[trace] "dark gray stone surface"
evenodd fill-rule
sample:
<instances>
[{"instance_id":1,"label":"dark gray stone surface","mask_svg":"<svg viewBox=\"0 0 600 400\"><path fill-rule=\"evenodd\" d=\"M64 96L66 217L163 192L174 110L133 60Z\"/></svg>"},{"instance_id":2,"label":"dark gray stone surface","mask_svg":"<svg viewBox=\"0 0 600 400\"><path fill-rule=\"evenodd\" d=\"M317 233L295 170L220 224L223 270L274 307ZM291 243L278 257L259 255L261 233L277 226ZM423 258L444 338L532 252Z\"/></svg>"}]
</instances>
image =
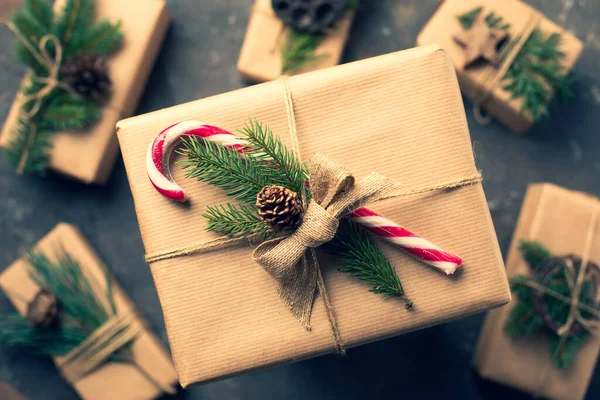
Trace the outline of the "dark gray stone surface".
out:
<instances>
[{"instance_id":1,"label":"dark gray stone surface","mask_svg":"<svg viewBox=\"0 0 600 400\"><path fill-rule=\"evenodd\" d=\"M470 367L471 356L484 315L477 316L353 349L347 357L329 356L255 372L188 390L179 396L186 399L333 398L443 398L477 399L530 398L511 389L479 379ZM526 188L529 182L550 181L571 188L600 195L600 131L600 0L527 0L585 41L584 53L575 70L577 100L555 113L552 119L539 124L527 136L519 137L496 123L483 127L476 124L466 103L477 162L485 177L484 185L502 250L507 250ZM59 222L64 221L78 225L101 255L112 265L117 279L166 343L162 314L149 271L143 260L143 250L123 162L118 163L109 183L103 187L89 187L53 176L48 178L18 177L2 157L0 164L0 270L7 266ZM173 22L137 113L143 113L228 91L247 85L240 79L235 66L248 18L251 0L167 0ZM357 16L343 60L347 62L412 47L419 30L434 11L437 0L363 0L364 5ZM0 376L34 399L70 399L76 397L49 362L0 348ZM5 27L0 32L0 118L6 116L24 69L11 57L12 34ZM587 399L600 398L600 372L597 368ZM12 310L6 298L0 295L0 312Z\"/></svg>"}]
</instances>

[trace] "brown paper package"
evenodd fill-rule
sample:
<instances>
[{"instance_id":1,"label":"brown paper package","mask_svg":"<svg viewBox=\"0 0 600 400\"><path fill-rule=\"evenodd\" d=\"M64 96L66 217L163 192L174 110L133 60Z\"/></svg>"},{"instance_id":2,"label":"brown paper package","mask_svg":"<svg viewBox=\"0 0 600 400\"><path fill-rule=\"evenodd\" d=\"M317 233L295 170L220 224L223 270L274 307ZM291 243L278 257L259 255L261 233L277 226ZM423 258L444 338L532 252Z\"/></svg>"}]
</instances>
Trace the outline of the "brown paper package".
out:
<instances>
[{"instance_id":1,"label":"brown paper package","mask_svg":"<svg viewBox=\"0 0 600 400\"><path fill-rule=\"evenodd\" d=\"M7 383L3 381L0 381L0 399L5 400L27 400L27 398L25 397L14 388Z\"/></svg>"},{"instance_id":2,"label":"brown paper package","mask_svg":"<svg viewBox=\"0 0 600 400\"><path fill-rule=\"evenodd\" d=\"M103 184L108 180L118 153L118 144L114 128L116 122L123 118L133 115L165 35L169 19L164 0L96 0L96 19L106 18L113 22L121 20L124 37L122 47L108 59L110 75L113 85L112 95L109 102L102 111L101 119L94 125L82 131L74 131L60 132L53 137L50 161L50 168L60 173L87 183ZM7 147L12 137L20 109L20 97L18 93L4 124L0 137L0 146ZM56 11L61 10L67 0L56 0L54 7Z\"/></svg>"},{"instance_id":3,"label":"brown paper package","mask_svg":"<svg viewBox=\"0 0 600 400\"><path fill-rule=\"evenodd\" d=\"M319 150L351 171L359 179L374 171L402 183L409 190L475 174L476 170L461 97L451 60L436 46L428 46L291 77L289 81L294 103L302 158L309 159ZM163 309L170 343L181 384L185 386L267 366L308 358L333 351L333 341L321 297L316 298L312 316L312 332L304 329L278 297L275 281L251 259L252 248L246 244L154 263L150 265ZM481 184L453 191L385 201L372 205L373 209L464 258L464 269L450 278L381 243L388 258L396 267L408 295L416 303L413 312L406 311L401 301L387 300L368 291L369 286L337 270L339 264L320 253L324 276L345 345L350 347L437 324L506 304L510 296L503 264ZM282 82L277 80L119 122L118 133L146 252L164 251L216 237L204 231L206 221L201 215L206 206L229 201L220 189L185 178L182 169L172 166L174 177L190 195L190 202L181 206L160 196L148 180L145 164L147 146L164 127L186 120L199 120L233 131L253 117L265 123L290 147L290 142Z\"/></svg>"},{"instance_id":4,"label":"brown paper package","mask_svg":"<svg viewBox=\"0 0 600 400\"><path fill-rule=\"evenodd\" d=\"M530 6L518 0L445 0L417 37L417 45L423 45L435 43L440 45L448 54L456 65L463 65L465 54L464 49L453 40L453 35L463 30L458 21L457 16L481 6L485 13L492 11L511 25L509 32L514 33L521 32L524 26L528 23L534 9ZM488 113L516 133L525 133L534 122L530 114L520 112L522 99L517 98L510 101L510 93L502 89L502 83L492 91L488 100L484 102L483 106ZM577 61L583 48L583 43L572 34L543 16L539 27L545 35L556 32L561 34L561 49L565 54L562 65L569 71ZM472 100L477 96L492 66L488 63L483 63L465 70L460 67L457 72L461 88L466 97Z\"/></svg>"},{"instance_id":5,"label":"brown paper package","mask_svg":"<svg viewBox=\"0 0 600 400\"><path fill-rule=\"evenodd\" d=\"M504 334L504 325L509 312L517 298L508 305L489 313L485 321L478 343L474 360L474 366L482 376L551 400L579 400L583 399L593 372L600 348L600 337L592 336L580 350L572 367L563 371L553 367L550 358L549 341L542 337L534 339L527 338L513 339ZM519 274L529 274L529 270L518 249L519 241L524 238L541 242L555 255L577 254L581 255L591 221L594 208L599 206L598 199L585 193L575 192L550 184L534 184L529 186L507 259L507 272L510 277ZM600 258L600 232L596 231L591 248L590 259L598 262Z\"/></svg>"},{"instance_id":6,"label":"brown paper package","mask_svg":"<svg viewBox=\"0 0 600 400\"><path fill-rule=\"evenodd\" d=\"M106 363L73 384L74 389L84 400L99 400L108 399L131 400L154 399L162 394L161 390L143 375L147 375L164 387L174 387L177 381L176 373L168 353L152 332L145 327L133 343L134 356L138 364L143 370L143 374L134 366L124 363ZM106 267L94 250L75 227L63 223L58 225L37 244L35 248L54 262L56 255L56 250L63 246L64 250L79 262L85 272L102 284L104 291L106 287ZM39 289L29 276L27 261L23 258L16 261L0 275L0 286L22 316L26 313L27 303L34 298ZM118 285L113 284L114 298L118 313L129 312L137 313L135 307ZM55 361L61 360L58 356Z\"/></svg>"},{"instance_id":7,"label":"brown paper package","mask_svg":"<svg viewBox=\"0 0 600 400\"><path fill-rule=\"evenodd\" d=\"M238 62L237 67L241 74L247 79L259 82L265 82L273 80L281 75L282 65L280 50L287 33L283 22L275 15L270 0L256 0L252 9L248 26ZM327 36L316 50L315 54L324 56L310 65L293 72L296 74L337 65L341 58L346 41L347 41L354 14L352 11L345 16Z\"/></svg>"}]
</instances>

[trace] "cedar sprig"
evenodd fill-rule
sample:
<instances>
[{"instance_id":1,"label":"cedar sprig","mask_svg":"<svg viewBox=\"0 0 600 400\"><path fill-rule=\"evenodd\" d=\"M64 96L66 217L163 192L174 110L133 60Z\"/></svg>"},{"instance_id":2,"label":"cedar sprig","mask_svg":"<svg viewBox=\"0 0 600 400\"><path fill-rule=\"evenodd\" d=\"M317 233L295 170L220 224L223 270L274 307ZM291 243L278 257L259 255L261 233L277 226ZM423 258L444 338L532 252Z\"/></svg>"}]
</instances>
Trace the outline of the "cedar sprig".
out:
<instances>
[{"instance_id":1,"label":"cedar sprig","mask_svg":"<svg viewBox=\"0 0 600 400\"><path fill-rule=\"evenodd\" d=\"M537 27L528 39L503 78L504 85L503 89L511 94L510 99L522 98L521 113L528 113L535 122L549 115L549 106L555 91L560 99L568 99L574 97L570 87L572 79L561 63L565 55L560 49L561 34L555 33L546 35ZM478 7L457 17L462 27L466 30L470 29L476 18L482 11L484 7ZM491 12L486 17L487 24L492 28L508 29L510 24L503 24L503 18Z\"/></svg>"},{"instance_id":2,"label":"cedar sprig","mask_svg":"<svg viewBox=\"0 0 600 400\"><path fill-rule=\"evenodd\" d=\"M231 237L239 237L256 236L263 239L267 239L275 236L276 232L268 225L263 222L259 217L257 213L256 207L240 204L235 205L230 203L223 204L225 205L208 206L206 212L202 215L209 220L206 230L210 232L219 232Z\"/></svg>"},{"instance_id":3,"label":"cedar sprig","mask_svg":"<svg viewBox=\"0 0 600 400\"><path fill-rule=\"evenodd\" d=\"M512 293L518 300L509 313L504 328L508 335L515 338L530 337L541 334L550 338L551 361L558 368L567 368L571 366L578 352L591 334L585 329L579 329L568 336L562 337L546 325L543 318L536 310L533 298L533 289L526 284L534 279L524 275L518 275L511 278L510 283ZM530 270L535 274L543 272L546 260L553 255L539 242L524 240L519 244L519 249ZM549 317L561 324L566 322L570 313L571 305L544 293L543 300L549 313ZM564 270L560 270L547 285L548 289L556 292L566 297L571 297L571 291ZM581 293L580 301L582 305L591 306L590 299L591 287L589 282L584 282ZM581 315L587 319L591 316L583 309Z\"/></svg>"},{"instance_id":4,"label":"cedar sprig","mask_svg":"<svg viewBox=\"0 0 600 400\"><path fill-rule=\"evenodd\" d=\"M358 279L366 282L373 286L370 291L377 294L381 294L387 297L398 297L405 301L407 309L412 307L412 301L406 297L400 280L394 268L390 263L383 252L364 229L345 217L340 222L335 238L330 242L324 245L324 250L339 258L342 264L340 271L349 274Z\"/></svg>"},{"instance_id":5,"label":"cedar sprig","mask_svg":"<svg viewBox=\"0 0 600 400\"><path fill-rule=\"evenodd\" d=\"M104 20L94 24L94 0L67 0L63 10L55 14L48 0L25 0L23 7L13 14L10 20L27 42L37 53L40 39L47 34L53 34L58 38L63 49L63 62L66 57L82 52L91 52L101 55L108 55L119 49L123 36L120 22L114 23ZM74 95L63 87L57 87L44 99L38 113L30 119L19 118L12 138L4 152L10 163L16 167L20 164L23 154L29 153L22 172L44 175L49 163L49 153L52 146L50 137L59 131L85 128L96 122L100 116L100 106L94 102ZM29 79L21 89L23 95L37 93L44 86L34 80L48 77L49 73L28 46L18 41L15 47L16 58L27 66ZM56 50L52 43L48 43L46 49L53 58ZM32 104L25 104L22 111L31 110Z\"/></svg>"},{"instance_id":6,"label":"cedar sprig","mask_svg":"<svg viewBox=\"0 0 600 400\"><path fill-rule=\"evenodd\" d=\"M255 162L268 164L269 168L274 170L281 174L279 180L283 182L283 186L297 193L301 193L304 188L308 173L305 167L298 158L295 152L288 150L279 137L274 135L269 127L255 119L251 119L239 132L242 136L249 144L250 149L245 152L246 157L250 157ZM279 184L273 181L272 185Z\"/></svg>"},{"instance_id":7,"label":"cedar sprig","mask_svg":"<svg viewBox=\"0 0 600 400\"><path fill-rule=\"evenodd\" d=\"M255 162L240 155L238 151L213 142L201 140L193 136L182 140L183 148L176 152L185 158L178 163L187 171L186 176L218 187L227 192L227 194L235 199L253 205L256 200L256 196L266 185L283 185L285 177L271 165L263 162Z\"/></svg>"}]
</instances>

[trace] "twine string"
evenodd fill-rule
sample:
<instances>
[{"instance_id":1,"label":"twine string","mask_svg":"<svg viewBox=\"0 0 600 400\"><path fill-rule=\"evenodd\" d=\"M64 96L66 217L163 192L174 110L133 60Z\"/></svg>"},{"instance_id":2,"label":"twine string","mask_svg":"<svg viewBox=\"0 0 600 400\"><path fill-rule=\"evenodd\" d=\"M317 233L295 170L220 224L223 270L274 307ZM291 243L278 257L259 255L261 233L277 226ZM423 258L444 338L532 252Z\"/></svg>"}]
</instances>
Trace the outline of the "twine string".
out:
<instances>
[{"instance_id":1,"label":"twine string","mask_svg":"<svg viewBox=\"0 0 600 400\"><path fill-rule=\"evenodd\" d=\"M542 17L537 11L532 9L530 16L527 22L520 33L504 46L500 53L501 65L497 68L490 68L482 83L479 87L474 97L473 106L474 115L477 122L482 125L488 125L493 118L489 115L484 115L482 109L483 105L492 95L512 65L523 48L525 44L539 23Z\"/></svg>"}]
</instances>

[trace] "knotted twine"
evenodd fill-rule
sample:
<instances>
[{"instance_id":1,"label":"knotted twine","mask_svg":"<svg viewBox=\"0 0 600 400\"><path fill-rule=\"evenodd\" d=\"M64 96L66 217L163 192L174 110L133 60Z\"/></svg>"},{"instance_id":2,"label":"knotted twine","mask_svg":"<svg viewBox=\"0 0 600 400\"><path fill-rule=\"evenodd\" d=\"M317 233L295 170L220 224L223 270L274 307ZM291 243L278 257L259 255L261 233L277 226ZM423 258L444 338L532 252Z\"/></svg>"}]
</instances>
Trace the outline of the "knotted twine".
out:
<instances>
[{"instance_id":1,"label":"knotted twine","mask_svg":"<svg viewBox=\"0 0 600 400\"><path fill-rule=\"evenodd\" d=\"M373 202L394 198L453 189L480 183L482 178L479 172L453 180L429 186L403 191L401 185L376 173L371 173L359 183L355 183L354 177L340 166L321 153L317 153L310 161L310 184L312 196L299 227L290 234L263 242L253 251L253 259L260 265L278 282L278 293L291 312L307 330L310 330L310 316L317 288L322 297L332 332L336 351L343 354L345 350L333 308L330 302L316 255L315 248L333 239L338 227L339 219L356 209ZM194 254L253 239L255 237L244 237L232 238L224 236L174 249L145 254L147 264ZM291 89L288 78L282 75L279 79L282 84L290 137L294 153L301 160L298 135ZM306 188L302 194L303 204L306 205Z\"/></svg>"},{"instance_id":2,"label":"knotted twine","mask_svg":"<svg viewBox=\"0 0 600 400\"><path fill-rule=\"evenodd\" d=\"M474 115L477 122L482 125L487 125L493 120L489 114L484 116L482 110L483 105L493 94L507 73L526 43L529 38L537 27L542 19L542 15L534 9L531 9L531 13L528 20L519 33L503 47L498 58L502 61L498 67L489 68L484 76L483 83L478 87L474 96ZM485 12L482 9L481 13Z\"/></svg>"},{"instance_id":3,"label":"knotted twine","mask_svg":"<svg viewBox=\"0 0 600 400\"><path fill-rule=\"evenodd\" d=\"M40 110L44 99L52 93L55 89L60 88L65 90L75 97L80 97L70 86L58 80L63 54L63 49L59 39L54 34L47 34L41 37L37 44L37 48L32 45L18 28L9 20L4 23L14 32L18 39L27 49L47 72L48 76L46 78L31 76L28 78L31 82L44 84L38 91L21 97L21 117L24 124L29 128L30 132L29 139L26 147L22 153L17 166L17 174L23 174L37 133L37 129L34 123L30 123L31 119L35 117ZM47 49L48 42L54 46L55 52L54 58L50 55ZM29 104L33 105L27 112L23 109Z\"/></svg>"}]
</instances>

